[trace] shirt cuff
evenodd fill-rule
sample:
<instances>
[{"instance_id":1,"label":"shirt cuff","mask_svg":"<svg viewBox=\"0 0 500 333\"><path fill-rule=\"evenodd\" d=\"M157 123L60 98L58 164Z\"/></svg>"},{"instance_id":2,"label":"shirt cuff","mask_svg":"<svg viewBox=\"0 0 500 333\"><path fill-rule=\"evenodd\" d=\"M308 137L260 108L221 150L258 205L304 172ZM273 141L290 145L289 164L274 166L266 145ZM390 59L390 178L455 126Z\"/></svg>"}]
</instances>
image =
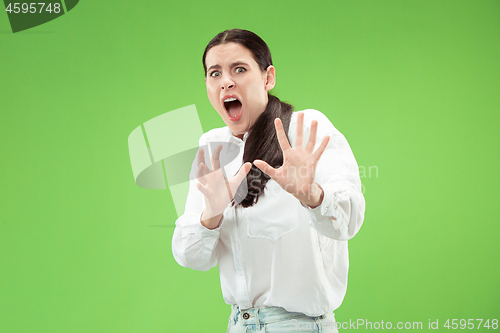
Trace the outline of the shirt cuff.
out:
<instances>
[{"instance_id":1,"label":"shirt cuff","mask_svg":"<svg viewBox=\"0 0 500 333\"><path fill-rule=\"evenodd\" d=\"M223 214L222 217L218 227L213 229L210 229L204 226L201 222L201 213L200 215L199 222L195 232L195 235L200 239L207 243L206 241L212 239L218 239L220 232L222 226L224 222L224 218Z\"/></svg>"},{"instance_id":2,"label":"shirt cuff","mask_svg":"<svg viewBox=\"0 0 500 333\"><path fill-rule=\"evenodd\" d=\"M322 186L323 190L323 199L320 205L314 208L308 206L301 202L301 205L306 208L314 222L319 223L324 222L325 218L328 218L328 222L331 223L335 230L340 230L340 225L338 207L337 201L343 200L343 196L339 193L330 191L329 189Z\"/></svg>"}]
</instances>

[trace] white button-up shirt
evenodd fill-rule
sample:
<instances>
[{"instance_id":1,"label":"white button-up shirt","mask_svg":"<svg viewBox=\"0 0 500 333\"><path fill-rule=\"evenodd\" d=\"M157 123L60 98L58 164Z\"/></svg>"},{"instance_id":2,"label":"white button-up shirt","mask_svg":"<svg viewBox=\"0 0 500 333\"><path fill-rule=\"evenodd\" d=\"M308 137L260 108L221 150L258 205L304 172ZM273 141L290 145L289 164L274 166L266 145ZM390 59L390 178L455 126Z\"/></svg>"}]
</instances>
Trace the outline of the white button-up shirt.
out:
<instances>
[{"instance_id":1,"label":"white button-up shirt","mask_svg":"<svg viewBox=\"0 0 500 333\"><path fill-rule=\"evenodd\" d=\"M304 111L304 148L309 137L311 121L317 119L318 125L315 151L325 135L330 135L330 140L316 167L315 180L323 188L324 196L321 205L313 209L304 206L294 197L285 191L273 180L269 180L263 193L254 206L247 208L228 206L224 212L221 224L215 229L210 230L200 223L201 214L205 206L203 194L196 187L196 179L191 181L184 214L177 219L172 244L174 258L182 266L198 270L208 270L218 264L223 296L226 304L236 304L242 309L255 307L274 306L282 307L291 312L301 312L310 316L317 316L332 312L339 307L346 293L348 268L348 240L357 233L363 222L365 207L357 163L346 139L320 111L308 109ZM211 130L200 137L200 146L216 142L234 143L240 148L237 157L223 168L229 176L235 175L242 164L244 147L248 133L241 140L233 136L228 126ZM288 135L291 146L295 146L297 112L292 115ZM196 163L193 163L192 175L196 175Z\"/></svg>"}]
</instances>

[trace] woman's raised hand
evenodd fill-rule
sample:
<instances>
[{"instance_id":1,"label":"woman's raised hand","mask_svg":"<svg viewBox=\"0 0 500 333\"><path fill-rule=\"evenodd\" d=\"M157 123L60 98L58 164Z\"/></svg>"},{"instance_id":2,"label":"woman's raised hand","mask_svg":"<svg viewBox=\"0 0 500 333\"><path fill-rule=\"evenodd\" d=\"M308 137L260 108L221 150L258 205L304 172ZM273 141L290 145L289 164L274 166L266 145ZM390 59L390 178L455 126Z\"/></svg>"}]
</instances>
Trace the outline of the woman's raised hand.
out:
<instances>
[{"instance_id":1,"label":"woman's raised hand","mask_svg":"<svg viewBox=\"0 0 500 333\"><path fill-rule=\"evenodd\" d=\"M219 145L213 153L211 160L211 171L205 164L204 148L199 148L197 155L197 162L198 166L197 177L198 180L197 187L204 196L206 206L202 214L201 220L203 225L210 229L216 228L220 222L223 212L232 200L239 186L248 173L251 168L251 163L247 162L241 166L239 171L234 177L230 178L225 177L220 166L220 155L223 145Z\"/></svg>"},{"instance_id":2,"label":"woman's raised hand","mask_svg":"<svg viewBox=\"0 0 500 333\"><path fill-rule=\"evenodd\" d=\"M314 183L314 178L316 166L329 141L330 137L326 135L317 150L313 152L316 141L317 128L318 124L316 120L312 120L309 139L305 148L303 146L303 125L304 115L301 111L297 117L297 123L295 147L291 147L288 141L280 118L275 118L275 124L278 140L283 153L283 165L276 169L270 166L267 162L260 160L255 160L254 164L274 180L286 191L292 194L302 202L312 207L318 206L321 202L322 198L322 190L318 185Z\"/></svg>"}]
</instances>

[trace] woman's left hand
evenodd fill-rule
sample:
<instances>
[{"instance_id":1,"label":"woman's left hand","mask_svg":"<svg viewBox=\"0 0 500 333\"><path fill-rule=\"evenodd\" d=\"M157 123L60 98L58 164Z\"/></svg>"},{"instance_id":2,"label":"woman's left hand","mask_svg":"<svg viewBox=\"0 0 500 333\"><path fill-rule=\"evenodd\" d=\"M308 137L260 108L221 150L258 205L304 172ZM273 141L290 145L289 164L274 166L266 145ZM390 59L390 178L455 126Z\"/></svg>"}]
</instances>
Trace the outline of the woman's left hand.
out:
<instances>
[{"instance_id":1,"label":"woman's left hand","mask_svg":"<svg viewBox=\"0 0 500 333\"><path fill-rule=\"evenodd\" d=\"M295 147L291 147L288 141L280 118L275 118L275 124L278 140L283 153L283 165L276 169L270 166L267 162L260 160L255 160L254 164L274 180L286 191L292 194L302 202L312 207L320 206L323 194L321 187L314 182L315 169L318 162L329 141L330 137L326 135L317 150L313 153L316 140L317 124L316 120L312 120L309 139L305 148L303 148L303 125L304 115L301 111L297 117L297 123Z\"/></svg>"}]
</instances>

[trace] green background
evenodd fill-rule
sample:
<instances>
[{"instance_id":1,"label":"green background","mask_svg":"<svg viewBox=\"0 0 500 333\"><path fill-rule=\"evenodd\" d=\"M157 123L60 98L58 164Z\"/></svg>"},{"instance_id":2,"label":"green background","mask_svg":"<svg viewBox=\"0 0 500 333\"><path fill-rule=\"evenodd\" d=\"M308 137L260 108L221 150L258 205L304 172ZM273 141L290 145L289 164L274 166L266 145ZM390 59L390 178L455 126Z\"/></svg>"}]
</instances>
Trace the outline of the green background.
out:
<instances>
[{"instance_id":1,"label":"green background","mask_svg":"<svg viewBox=\"0 0 500 333\"><path fill-rule=\"evenodd\" d=\"M171 253L171 240L176 213L168 190L145 190L134 184L126 139L133 129L157 115L195 103L204 131L224 125L206 97L201 56L208 41L220 31L238 27L256 32L270 45L277 74L276 95L300 109L317 108L346 136L361 168L367 210L363 227L349 243L350 265L348 292L341 307L334 312L339 322L362 318L372 322L421 321L426 331L429 318L442 326L447 318L500 319L500 253L498 189L500 84L500 0L459 1L399 0L329 1L218 1L196 1L81 1L70 13L36 28L12 34L6 13L0 15L1 206L0 225L0 332L225 332L230 308L223 302L217 268L202 273L178 266ZM180 125L178 136L188 135Z\"/></svg>"}]
</instances>

